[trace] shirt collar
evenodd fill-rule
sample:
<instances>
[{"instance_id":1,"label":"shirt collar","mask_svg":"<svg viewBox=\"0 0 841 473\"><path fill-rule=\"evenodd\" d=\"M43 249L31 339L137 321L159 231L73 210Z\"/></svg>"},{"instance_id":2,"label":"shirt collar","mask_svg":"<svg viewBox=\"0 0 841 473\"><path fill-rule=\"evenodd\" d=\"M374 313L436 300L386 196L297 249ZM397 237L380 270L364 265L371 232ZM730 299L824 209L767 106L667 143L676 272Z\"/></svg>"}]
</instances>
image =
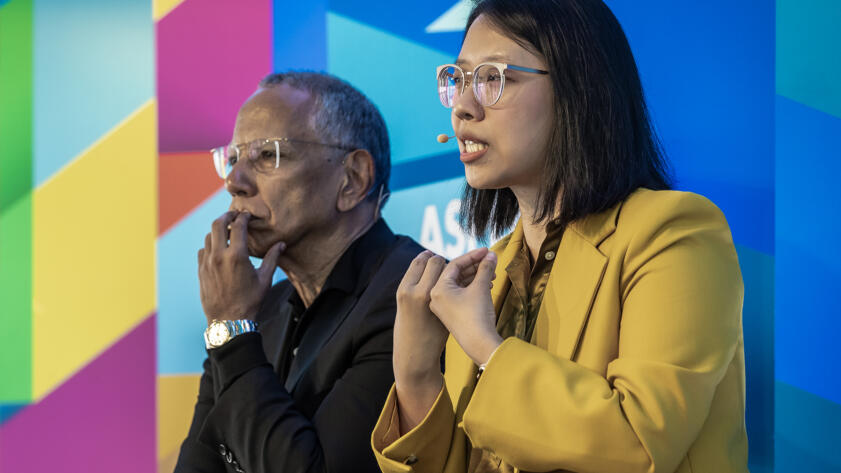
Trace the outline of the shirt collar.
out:
<instances>
[{"instance_id":1,"label":"shirt collar","mask_svg":"<svg viewBox=\"0 0 841 473\"><path fill-rule=\"evenodd\" d=\"M381 217L368 231L358 238L350 245L337 262L327 279L322 289L322 293L332 289L340 290L346 293L355 293L357 289L366 287L374 271L378 266L384 254L383 250L391 244L397 238Z\"/></svg>"}]
</instances>

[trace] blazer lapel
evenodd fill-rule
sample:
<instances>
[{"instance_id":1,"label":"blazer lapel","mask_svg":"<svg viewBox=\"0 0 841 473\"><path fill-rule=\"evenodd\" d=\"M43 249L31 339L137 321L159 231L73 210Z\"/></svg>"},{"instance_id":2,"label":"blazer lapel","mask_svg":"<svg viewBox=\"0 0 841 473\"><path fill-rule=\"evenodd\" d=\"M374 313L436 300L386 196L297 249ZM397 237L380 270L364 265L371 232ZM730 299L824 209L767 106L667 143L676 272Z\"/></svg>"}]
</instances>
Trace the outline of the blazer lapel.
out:
<instances>
[{"instance_id":1,"label":"blazer lapel","mask_svg":"<svg viewBox=\"0 0 841 473\"><path fill-rule=\"evenodd\" d=\"M560 244L539 312L531 342L559 356L572 359L583 329L588 318L591 306L602 279L608 259L575 232L566 232Z\"/></svg>"},{"instance_id":2,"label":"blazer lapel","mask_svg":"<svg viewBox=\"0 0 841 473\"><path fill-rule=\"evenodd\" d=\"M287 391L291 393L303 374L317 356L333 334L347 317L353 308L357 300L356 295L349 294L344 299L339 307L332 314L323 314L310 322L310 326L306 331L298 347L297 354L292 361L285 385Z\"/></svg>"},{"instance_id":3,"label":"blazer lapel","mask_svg":"<svg viewBox=\"0 0 841 473\"><path fill-rule=\"evenodd\" d=\"M507 275L506 268L514 258L517 252L522 245L524 236L522 222L519 220L514 229L508 238L499 243L500 247L493 247L498 257L493 284L491 291L492 299L498 319L504 300L510 287L510 280Z\"/></svg>"},{"instance_id":4,"label":"blazer lapel","mask_svg":"<svg viewBox=\"0 0 841 473\"><path fill-rule=\"evenodd\" d=\"M532 337L531 343L544 348L557 355L572 359L579 344L581 335L588 319L592 305L601 283L607 264L607 258L598 248L602 241L615 230L616 218L622 203L604 212L592 215L570 224L562 237L549 278Z\"/></svg>"}]
</instances>

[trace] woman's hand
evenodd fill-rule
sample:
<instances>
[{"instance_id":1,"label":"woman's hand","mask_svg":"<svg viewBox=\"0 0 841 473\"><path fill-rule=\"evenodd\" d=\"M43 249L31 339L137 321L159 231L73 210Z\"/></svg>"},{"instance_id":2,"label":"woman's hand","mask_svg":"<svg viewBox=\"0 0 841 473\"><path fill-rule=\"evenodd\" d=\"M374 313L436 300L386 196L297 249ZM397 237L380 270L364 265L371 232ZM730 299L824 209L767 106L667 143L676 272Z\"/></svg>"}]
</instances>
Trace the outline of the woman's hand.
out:
<instances>
[{"instance_id":1,"label":"woman's hand","mask_svg":"<svg viewBox=\"0 0 841 473\"><path fill-rule=\"evenodd\" d=\"M490 292L497 260L495 254L486 248L481 248L467 253L451 261L442 272L431 292L431 301L430 308L471 359L478 365L487 363L491 355L503 341L496 331L495 312Z\"/></svg>"},{"instance_id":2,"label":"woman's hand","mask_svg":"<svg viewBox=\"0 0 841 473\"><path fill-rule=\"evenodd\" d=\"M393 364L400 416L401 432L407 432L422 420L433 404L442 386L440 359L449 333L437 317L429 310L430 292L446 265L445 259L425 250L414 259L404 276L397 290L397 310L394 328Z\"/></svg>"}]
</instances>

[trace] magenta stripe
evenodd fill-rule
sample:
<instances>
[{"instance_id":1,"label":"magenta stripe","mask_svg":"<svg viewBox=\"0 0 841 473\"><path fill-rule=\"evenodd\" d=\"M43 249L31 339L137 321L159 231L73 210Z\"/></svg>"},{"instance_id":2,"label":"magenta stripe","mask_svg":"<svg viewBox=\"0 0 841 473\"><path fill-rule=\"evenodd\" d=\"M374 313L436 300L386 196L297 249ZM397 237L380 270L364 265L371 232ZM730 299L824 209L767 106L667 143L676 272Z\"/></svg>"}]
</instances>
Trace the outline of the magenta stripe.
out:
<instances>
[{"instance_id":1,"label":"magenta stripe","mask_svg":"<svg viewBox=\"0 0 841 473\"><path fill-rule=\"evenodd\" d=\"M227 0L187 0L156 24L159 119L159 148L161 152L203 151L225 143L230 140L237 111L241 105L255 90L259 80L271 71L272 57L272 9L270 0L253 0L246 2L234 2Z\"/></svg>"},{"instance_id":2,"label":"magenta stripe","mask_svg":"<svg viewBox=\"0 0 841 473\"><path fill-rule=\"evenodd\" d=\"M64 383L40 402L26 407L0 427L0 471L23 473L65 472L70 473L148 473L156 471L156 416L155 405L156 393L155 330L156 316L152 315Z\"/></svg>"}]
</instances>

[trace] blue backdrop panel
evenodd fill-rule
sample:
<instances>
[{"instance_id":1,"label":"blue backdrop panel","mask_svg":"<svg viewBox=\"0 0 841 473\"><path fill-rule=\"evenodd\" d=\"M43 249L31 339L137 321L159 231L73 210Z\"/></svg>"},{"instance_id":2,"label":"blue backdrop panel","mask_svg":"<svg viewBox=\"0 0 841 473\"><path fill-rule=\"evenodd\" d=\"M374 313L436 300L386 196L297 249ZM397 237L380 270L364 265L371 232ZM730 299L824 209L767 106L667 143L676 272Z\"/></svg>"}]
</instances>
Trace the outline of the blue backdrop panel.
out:
<instances>
[{"instance_id":1,"label":"blue backdrop panel","mask_svg":"<svg viewBox=\"0 0 841 473\"><path fill-rule=\"evenodd\" d=\"M773 215L774 153L772 137L774 130L774 2L733 2L725 0L686 3L667 0L650 0L645 2L607 1L627 32L636 57L654 118L675 169L679 187L701 193L711 198L725 213L731 225L736 242L773 255Z\"/></svg>"},{"instance_id":2,"label":"blue backdrop panel","mask_svg":"<svg viewBox=\"0 0 841 473\"><path fill-rule=\"evenodd\" d=\"M326 20L327 0L312 0L305 2L294 2L279 0L275 0L273 4L273 41L273 71L284 71L290 69L298 69L322 71L327 70Z\"/></svg>"},{"instance_id":3,"label":"blue backdrop panel","mask_svg":"<svg viewBox=\"0 0 841 473\"><path fill-rule=\"evenodd\" d=\"M831 114L841 117L841 63L839 51L841 43L841 3L837 0L777 0L777 61L776 88L778 94Z\"/></svg>"},{"instance_id":4,"label":"blue backdrop panel","mask_svg":"<svg viewBox=\"0 0 841 473\"><path fill-rule=\"evenodd\" d=\"M777 211L776 234L777 239L776 272L776 379L836 403L841 403L841 379L838 375L841 347L837 340L841 327L841 311L837 299L841 281L841 247L836 241L841 231L841 221L838 217L838 177L841 173L841 119L781 97L777 97Z\"/></svg>"},{"instance_id":5,"label":"blue backdrop panel","mask_svg":"<svg viewBox=\"0 0 841 473\"><path fill-rule=\"evenodd\" d=\"M33 128L34 150L34 185L39 185L104 134L155 95L154 58L154 26L150 0L130 0L115 2L108 0L34 0L33 60L34 124Z\"/></svg>"},{"instance_id":6,"label":"blue backdrop panel","mask_svg":"<svg viewBox=\"0 0 841 473\"><path fill-rule=\"evenodd\" d=\"M436 136L441 133L451 134L450 113L438 102L435 86L435 66L454 61L452 56L379 30L337 14L328 13L328 70L356 86L378 106L387 123L391 140L392 162L397 164L419 157L456 149L455 141L442 145L436 141Z\"/></svg>"},{"instance_id":7,"label":"blue backdrop panel","mask_svg":"<svg viewBox=\"0 0 841 473\"><path fill-rule=\"evenodd\" d=\"M475 240L464 233L458 225L459 197L464 184L464 178L460 177L443 181L394 192L390 201L383 211L383 216L395 232L410 236L427 248L450 259L480 246Z\"/></svg>"},{"instance_id":8,"label":"blue backdrop panel","mask_svg":"<svg viewBox=\"0 0 841 473\"><path fill-rule=\"evenodd\" d=\"M463 34L462 30L447 32L427 33L426 28L458 2L457 0L425 0L421 2L404 2L384 1L370 2L361 9L359 0L330 0L329 5L331 11L344 17L373 27L379 30L454 56L458 52ZM398 58L394 57L383 58L386 64ZM356 54L365 54L364 49Z\"/></svg>"},{"instance_id":9,"label":"blue backdrop panel","mask_svg":"<svg viewBox=\"0 0 841 473\"><path fill-rule=\"evenodd\" d=\"M158 239L159 308L157 322L158 350L158 374L200 373L206 354L202 334L207 325L200 302L197 259L197 251L204 246L205 235L210 231L211 223L229 209L230 195L224 190L220 190L193 211L179 224Z\"/></svg>"},{"instance_id":10,"label":"blue backdrop panel","mask_svg":"<svg viewBox=\"0 0 841 473\"><path fill-rule=\"evenodd\" d=\"M772 387L774 383L774 258L745 246L736 244L736 248L739 255L739 261L744 283L743 328L745 344L746 384L747 397L746 416L751 464L751 472L756 473L770 472L773 465L774 393Z\"/></svg>"},{"instance_id":11,"label":"blue backdrop panel","mask_svg":"<svg viewBox=\"0 0 841 473\"><path fill-rule=\"evenodd\" d=\"M841 406L796 387L777 381L775 394L776 414L775 473L798 473L802 472L819 473L841 472L841 456L838 452L841 441Z\"/></svg>"}]
</instances>

